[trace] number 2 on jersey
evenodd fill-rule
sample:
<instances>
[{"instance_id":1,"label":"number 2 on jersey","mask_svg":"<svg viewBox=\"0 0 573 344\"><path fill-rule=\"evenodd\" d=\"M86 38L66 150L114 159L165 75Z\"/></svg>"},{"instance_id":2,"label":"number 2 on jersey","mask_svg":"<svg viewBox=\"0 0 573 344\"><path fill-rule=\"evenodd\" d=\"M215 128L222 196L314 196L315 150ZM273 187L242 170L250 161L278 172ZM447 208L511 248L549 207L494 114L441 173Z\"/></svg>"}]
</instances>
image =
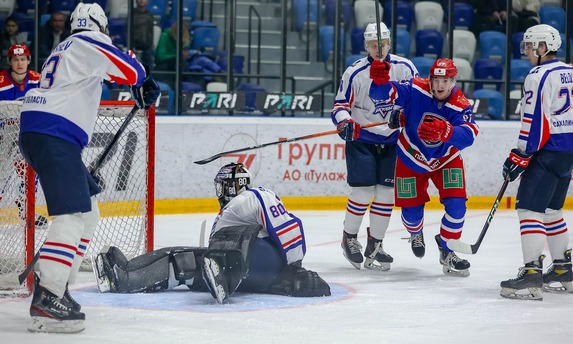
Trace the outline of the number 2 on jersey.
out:
<instances>
[{"instance_id":1,"label":"number 2 on jersey","mask_svg":"<svg viewBox=\"0 0 573 344\"><path fill-rule=\"evenodd\" d=\"M555 115L560 115L570 109L570 100L572 96L573 98L573 89L570 90L568 87L564 86L559 90L559 98L565 97L565 102L563 106L558 110L555 113Z\"/></svg>"}]
</instances>

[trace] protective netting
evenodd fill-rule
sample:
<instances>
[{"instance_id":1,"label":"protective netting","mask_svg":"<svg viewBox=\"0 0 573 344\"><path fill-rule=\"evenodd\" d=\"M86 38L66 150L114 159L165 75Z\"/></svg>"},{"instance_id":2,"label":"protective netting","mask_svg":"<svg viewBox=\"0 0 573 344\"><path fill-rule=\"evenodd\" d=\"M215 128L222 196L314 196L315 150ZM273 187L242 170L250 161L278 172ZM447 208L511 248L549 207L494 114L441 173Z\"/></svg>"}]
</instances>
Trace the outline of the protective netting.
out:
<instances>
[{"instance_id":1,"label":"protective netting","mask_svg":"<svg viewBox=\"0 0 573 344\"><path fill-rule=\"evenodd\" d=\"M153 218L152 214L153 194L153 142L153 114L140 110L133 119L96 174L99 179L102 191L98 197L101 219L84 258L83 267L91 269L91 257L107 245L113 245L118 247L130 258L146 252L148 248L148 237L151 233ZM19 120L21 102L0 102L0 289L10 288L1 284L8 274L16 276L26 268L26 254L33 250L31 256L36 252L44 241L48 232L50 222L42 189L35 176L35 184L27 184L27 166L18 148ZM108 145L131 110L133 106L117 103L112 105L102 105L90 144L83 150L83 160L90 171L104 149ZM36 224L31 230L34 235L34 244L27 244L27 239L32 237L26 230L26 217ZM27 214L28 200L33 200L35 196L35 214ZM28 190L28 185L35 185L34 190Z\"/></svg>"}]
</instances>

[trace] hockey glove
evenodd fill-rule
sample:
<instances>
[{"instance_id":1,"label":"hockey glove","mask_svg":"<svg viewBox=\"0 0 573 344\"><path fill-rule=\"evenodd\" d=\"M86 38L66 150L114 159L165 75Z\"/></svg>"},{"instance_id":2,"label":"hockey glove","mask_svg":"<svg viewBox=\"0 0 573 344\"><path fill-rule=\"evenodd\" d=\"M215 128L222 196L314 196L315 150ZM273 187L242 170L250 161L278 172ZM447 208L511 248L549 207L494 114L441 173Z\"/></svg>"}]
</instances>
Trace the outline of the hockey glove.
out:
<instances>
[{"instance_id":1,"label":"hockey glove","mask_svg":"<svg viewBox=\"0 0 573 344\"><path fill-rule=\"evenodd\" d=\"M432 142L439 141L445 142L449 141L453 133L453 127L448 121L433 117L430 117L425 119L418 129L418 134L421 140Z\"/></svg>"},{"instance_id":2,"label":"hockey glove","mask_svg":"<svg viewBox=\"0 0 573 344\"><path fill-rule=\"evenodd\" d=\"M390 78L389 74L390 70L390 64L386 61L375 60L371 63L370 70L370 77L377 86L388 83Z\"/></svg>"},{"instance_id":3,"label":"hockey glove","mask_svg":"<svg viewBox=\"0 0 573 344\"><path fill-rule=\"evenodd\" d=\"M339 123L337 127L338 134L343 140L348 141L354 141L358 139L360 135L360 125L356 123L353 119L350 118Z\"/></svg>"},{"instance_id":4,"label":"hockey glove","mask_svg":"<svg viewBox=\"0 0 573 344\"><path fill-rule=\"evenodd\" d=\"M528 165L532 155L521 152L519 149L515 148L511 150L508 158L505 160L502 174L505 179L509 179L510 182L516 180L524 172Z\"/></svg>"},{"instance_id":5,"label":"hockey glove","mask_svg":"<svg viewBox=\"0 0 573 344\"><path fill-rule=\"evenodd\" d=\"M397 129L405 126L406 119L402 109L397 109L399 110L392 110L391 114L389 118L388 127L391 129Z\"/></svg>"},{"instance_id":6,"label":"hockey glove","mask_svg":"<svg viewBox=\"0 0 573 344\"><path fill-rule=\"evenodd\" d=\"M143 82L142 86L136 86L134 85L130 86L130 92L134 101L139 108L143 108L148 109L155 103L160 94L160 88L156 81L152 78L150 69L145 64L146 77Z\"/></svg>"}]
</instances>

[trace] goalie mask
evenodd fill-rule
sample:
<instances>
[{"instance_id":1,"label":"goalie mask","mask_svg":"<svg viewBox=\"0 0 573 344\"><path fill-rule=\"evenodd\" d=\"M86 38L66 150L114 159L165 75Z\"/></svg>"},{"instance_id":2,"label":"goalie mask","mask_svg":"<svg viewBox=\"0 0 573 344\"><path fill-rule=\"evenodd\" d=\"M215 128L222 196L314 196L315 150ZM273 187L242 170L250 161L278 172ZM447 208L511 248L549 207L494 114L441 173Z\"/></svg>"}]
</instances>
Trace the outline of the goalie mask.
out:
<instances>
[{"instance_id":1,"label":"goalie mask","mask_svg":"<svg viewBox=\"0 0 573 344\"><path fill-rule=\"evenodd\" d=\"M243 164L231 163L222 167L217 174L214 180L216 194L221 208L222 208L235 197L251 186L251 175L250 173Z\"/></svg>"},{"instance_id":2,"label":"goalie mask","mask_svg":"<svg viewBox=\"0 0 573 344\"><path fill-rule=\"evenodd\" d=\"M109 34L108 29L108 19L100 5L96 3L89 4L79 3L70 16L71 24L71 34L80 31L99 31L107 35Z\"/></svg>"}]
</instances>

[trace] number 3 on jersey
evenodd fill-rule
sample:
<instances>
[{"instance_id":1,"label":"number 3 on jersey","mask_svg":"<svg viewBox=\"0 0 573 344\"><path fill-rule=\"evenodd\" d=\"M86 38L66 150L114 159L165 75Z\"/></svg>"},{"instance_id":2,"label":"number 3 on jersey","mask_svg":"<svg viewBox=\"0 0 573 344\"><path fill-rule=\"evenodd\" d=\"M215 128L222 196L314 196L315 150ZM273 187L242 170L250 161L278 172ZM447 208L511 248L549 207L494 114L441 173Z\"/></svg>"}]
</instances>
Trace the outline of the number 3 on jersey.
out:
<instances>
[{"instance_id":1,"label":"number 3 on jersey","mask_svg":"<svg viewBox=\"0 0 573 344\"><path fill-rule=\"evenodd\" d=\"M52 86L56 74L56 70L58 66L61 55L53 55L45 62L42 71L41 79L40 84L40 88L48 89Z\"/></svg>"}]
</instances>

